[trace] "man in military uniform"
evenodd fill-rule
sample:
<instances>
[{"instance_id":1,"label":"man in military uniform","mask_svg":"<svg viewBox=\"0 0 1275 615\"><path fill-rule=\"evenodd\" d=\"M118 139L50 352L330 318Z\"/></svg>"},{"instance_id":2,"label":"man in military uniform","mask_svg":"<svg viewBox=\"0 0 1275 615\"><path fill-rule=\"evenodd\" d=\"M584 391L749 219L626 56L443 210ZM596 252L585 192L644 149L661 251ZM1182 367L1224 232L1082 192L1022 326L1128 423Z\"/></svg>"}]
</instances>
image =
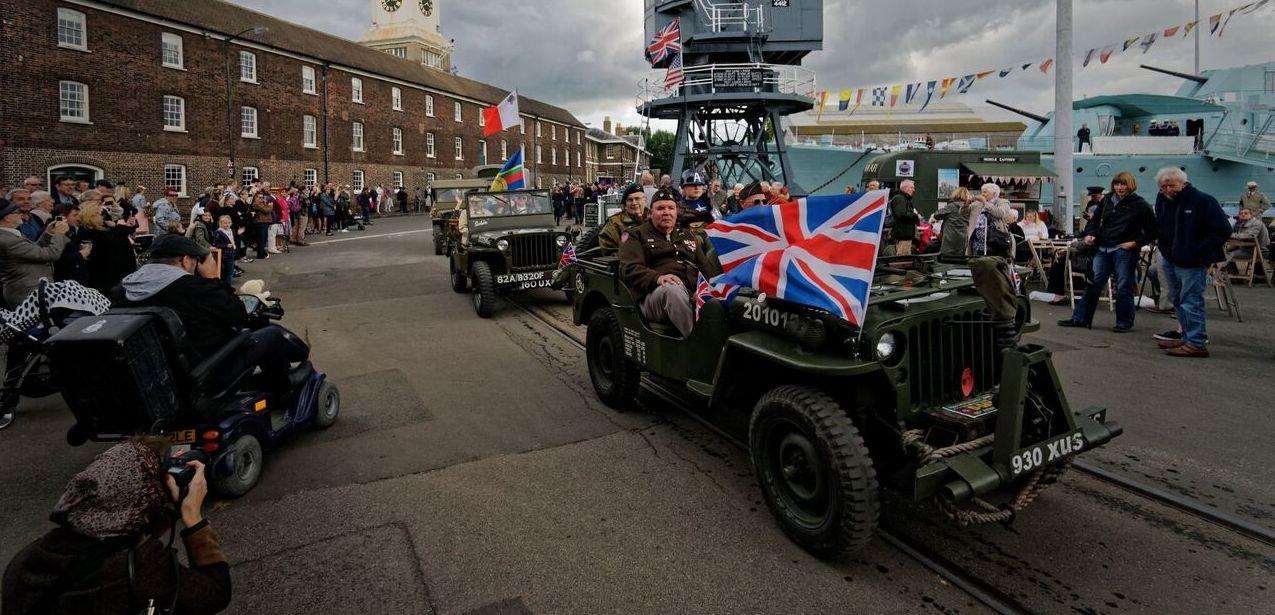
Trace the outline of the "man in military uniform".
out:
<instances>
[{"instance_id":1,"label":"man in military uniform","mask_svg":"<svg viewBox=\"0 0 1275 615\"><path fill-rule=\"evenodd\" d=\"M691 296L700 272L708 279L720 273L721 269L706 240L699 238L696 233L678 226L678 203L676 195L669 189L660 189L654 196L649 218L639 226L622 234L619 254L622 276L625 282L638 296L641 312L648 320L671 322L685 338L689 336L694 326L694 312Z\"/></svg>"},{"instance_id":2,"label":"man in military uniform","mask_svg":"<svg viewBox=\"0 0 1275 615\"><path fill-rule=\"evenodd\" d=\"M619 250L623 233L641 224L646 216L646 198L642 187L636 184L632 184L625 189L622 196L623 210L609 217L598 236L598 244L604 255L614 254Z\"/></svg>"},{"instance_id":3,"label":"man in military uniform","mask_svg":"<svg viewBox=\"0 0 1275 615\"><path fill-rule=\"evenodd\" d=\"M678 226L685 228L698 227L714 222L713 210L710 200L705 194L706 186L703 175L695 169L684 172L681 185L682 193L682 205L678 215Z\"/></svg>"}]
</instances>

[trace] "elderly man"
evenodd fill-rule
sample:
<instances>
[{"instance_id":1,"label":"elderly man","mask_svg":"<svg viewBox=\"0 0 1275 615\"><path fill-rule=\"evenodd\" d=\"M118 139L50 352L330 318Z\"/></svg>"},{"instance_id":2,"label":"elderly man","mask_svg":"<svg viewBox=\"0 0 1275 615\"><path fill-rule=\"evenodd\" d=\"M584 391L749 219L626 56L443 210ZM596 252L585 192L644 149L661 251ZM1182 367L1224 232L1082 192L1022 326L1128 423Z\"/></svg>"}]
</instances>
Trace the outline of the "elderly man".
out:
<instances>
[{"instance_id":1,"label":"elderly man","mask_svg":"<svg viewBox=\"0 0 1275 615\"><path fill-rule=\"evenodd\" d=\"M1178 167L1167 167L1157 172L1156 179L1160 191L1155 206L1160 251L1164 257L1163 268L1179 323L1180 331L1167 331L1154 337L1171 357L1208 358L1204 293L1207 285L1207 271L1210 266L1224 260L1223 248L1231 233L1231 227L1225 214L1214 197L1201 192L1189 183L1188 175Z\"/></svg>"},{"instance_id":2,"label":"elderly man","mask_svg":"<svg viewBox=\"0 0 1275 615\"><path fill-rule=\"evenodd\" d=\"M23 216L23 221L18 230L25 237L31 241L37 241L44 231L44 225L42 219L29 215L33 207L30 198L30 192L23 188L11 189L4 197L11 203L17 206Z\"/></svg>"},{"instance_id":3,"label":"elderly man","mask_svg":"<svg viewBox=\"0 0 1275 615\"><path fill-rule=\"evenodd\" d=\"M747 186L742 188L739 195L739 206L741 211L750 208L766 204L769 199L763 190L761 182L752 182Z\"/></svg>"},{"instance_id":4,"label":"elderly man","mask_svg":"<svg viewBox=\"0 0 1275 615\"><path fill-rule=\"evenodd\" d=\"M1241 209L1238 213L1237 218L1232 230L1231 240L1245 241L1249 240L1254 241L1257 248L1264 251L1270 244L1269 231L1252 209ZM1227 251L1227 257L1232 260L1247 261L1252 259L1254 246L1243 245L1232 247Z\"/></svg>"},{"instance_id":5,"label":"elderly man","mask_svg":"<svg viewBox=\"0 0 1275 615\"><path fill-rule=\"evenodd\" d=\"M27 177L23 181L22 187L32 192L38 191L43 189L43 180L37 176L32 175Z\"/></svg>"},{"instance_id":6,"label":"elderly man","mask_svg":"<svg viewBox=\"0 0 1275 615\"><path fill-rule=\"evenodd\" d=\"M31 209L29 213L34 217L38 218L43 226L47 226L54 216L53 208L54 204L52 196L48 191L38 190L31 193Z\"/></svg>"},{"instance_id":7,"label":"elderly man","mask_svg":"<svg viewBox=\"0 0 1275 615\"><path fill-rule=\"evenodd\" d=\"M178 195L177 189L165 188L164 197L154 202L154 214L152 222L152 229L157 238L167 233L183 234L182 225L182 218L175 204L171 199L176 199Z\"/></svg>"},{"instance_id":8,"label":"elderly man","mask_svg":"<svg viewBox=\"0 0 1275 615\"><path fill-rule=\"evenodd\" d=\"M722 189L721 180L715 179L710 182L708 197L714 211L719 215L725 210L725 206L728 196L728 192Z\"/></svg>"},{"instance_id":9,"label":"elderly man","mask_svg":"<svg viewBox=\"0 0 1275 615\"><path fill-rule=\"evenodd\" d=\"M1251 211L1260 219L1270 207L1270 202L1267 196L1260 192L1257 181L1248 181L1246 192L1241 196L1240 203L1242 209Z\"/></svg>"},{"instance_id":10,"label":"elderly man","mask_svg":"<svg viewBox=\"0 0 1275 615\"><path fill-rule=\"evenodd\" d=\"M976 289L987 305L997 346L1002 348L1016 346L1018 333L1015 321L1017 315L1016 290L1013 282L1011 258L1015 251L1015 243L1009 229L1010 221L1015 214L1008 201L1000 198L1001 190L997 184L988 183L982 186L979 197L970 205L966 244L972 278Z\"/></svg>"},{"instance_id":11,"label":"elderly man","mask_svg":"<svg viewBox=\"0 0 1275 615\"><path fill-rule=\"evenodd\" d=\"M136 186L135 192L131 200L131 204L134 215L139 212L143 212L148 203L146 198L144 195L146 188L144 185L139 183Z\"/></svg>"},{"instance_id":12,"label":"elderly man","mask_svg":"<svg viewBox=\"0 0 1275 615\"><path fill-rule=\"evenodd\" d=\"M667 189L661 189L656 193L649 218L640 225L623 235L619 253L621 275L630 289L640 297L639 303L642 313L648 320L671 322L684 338L689 336L694 326L694 312L691 295L700 273L708 279L720 273L720 265L712 254L707 241L699 238L696 233L678 226L678 205L676 193Z\"/></svg>"},{"instance_id":13,"label":"elderly man","mask_svg":"<svg viewBox=\"0 0 1275 615\"><path fill-rule=\"evenodd\" d=\"M18 229L26 216L17 205L0 200L0 282L3 288L3 298L6 306L12 308L25 299L28 294L37 288L40 278L53 278L53 264L61 255L69 240L66 236L68 225L63 221L54 221L37 243L23 236Z\"/></svg>"},{"instance_id":14,"label":"elderly man","mask_svg":"<svg viewBox=\"0 0 1275 615\"><path fill-rule=\"evenodd\" d=\"M641 224L645 218L646 212L646 199L641 187L635 184L627 187L622 196L623 210L609 217L600 232L598 238L598 244L603 254L610 255L615 254L619 249L625 233Z\"/></svg>"},{"instance_id":15,"label":"elderly man","mask_svg":"<svg viewBox=\"0 0 1275 615\"><path fill-rule=\"evenodd\" d=\"M911 255L917 229L920 219L914 207L913 200L916 191L915 182L911 180L904 180L899 187L899 193L892 198L889 205L892 221L891 239L894 243L894 255L899 256Z\"/></svg>"}]
</instances>

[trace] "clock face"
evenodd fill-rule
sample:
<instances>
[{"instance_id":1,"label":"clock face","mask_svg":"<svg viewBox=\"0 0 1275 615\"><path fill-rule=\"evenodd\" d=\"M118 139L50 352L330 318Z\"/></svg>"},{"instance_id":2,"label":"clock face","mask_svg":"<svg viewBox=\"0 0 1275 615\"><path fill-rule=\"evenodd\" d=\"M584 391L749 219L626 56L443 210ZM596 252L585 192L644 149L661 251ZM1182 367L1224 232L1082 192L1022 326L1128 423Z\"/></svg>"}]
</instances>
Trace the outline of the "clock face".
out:
<instances>
[{"instance_id":1,"label":"clock face","mask_svg":"<svg viewBox=\"0 0 1275 615\"><path fill-rule=\"evenodd\" d=\"M426 16L430 16L432 14L433 4L433 0L420 0L420 7L422 11Z\"/></svg>"},{"instance_id":2,"label":"clock face","mask_svg":"<svg viewBox=\"0 0 1275 615\"><path fill-rule=\"evenodd\" d=\"M398 10L402 4L402 0L382 0L382 5L384 9L389 12L393 12Z\"/></svg>"}]
</instances>

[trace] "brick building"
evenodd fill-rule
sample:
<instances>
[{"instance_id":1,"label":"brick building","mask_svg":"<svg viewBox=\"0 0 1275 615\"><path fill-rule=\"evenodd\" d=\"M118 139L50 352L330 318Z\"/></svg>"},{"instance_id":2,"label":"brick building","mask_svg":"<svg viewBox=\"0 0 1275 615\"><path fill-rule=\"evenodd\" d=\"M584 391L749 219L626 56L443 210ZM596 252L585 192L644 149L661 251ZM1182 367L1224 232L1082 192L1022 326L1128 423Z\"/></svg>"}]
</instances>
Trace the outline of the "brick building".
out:
<instances>
[{"instance_id":1,"label":"brick building","mask_svg":"<svg viewBox=\"0 0 1275 615\"><path fill-rule=\"evenodd\" d=\"M588 145L585 154L585 164L588 181L595 181L600 177L608 177L623 183L636 180L639 174L650 168L650 153L646 150L644 137L637 135L626 135L618 124L613 126L611 118L606 117L602 129L591 128L587 130L585 137Z\"/></svg>"},{"instance_id":2,"label":"brick building","mask_svg":"<svg viewBox=\"0 0 1275 615\"><path fill-rule=\"evenodd\" d=\"M203 187L226 181L231 156L240 181L256 176L278 183L287 182L422 186L432 179L472 175L475 165L498 164L525 144L527 167L538 184L584 177L585 126L568 111L524 96L519 103L525 125L483 140L480 110L501 100L508 91L218 0L0 0L4 31L3 116L0 137L0 181L13 186L28 174L50 178L65 174L147 184L152 198L166 184L193 198Z\"/></svg>"}]
</instances>

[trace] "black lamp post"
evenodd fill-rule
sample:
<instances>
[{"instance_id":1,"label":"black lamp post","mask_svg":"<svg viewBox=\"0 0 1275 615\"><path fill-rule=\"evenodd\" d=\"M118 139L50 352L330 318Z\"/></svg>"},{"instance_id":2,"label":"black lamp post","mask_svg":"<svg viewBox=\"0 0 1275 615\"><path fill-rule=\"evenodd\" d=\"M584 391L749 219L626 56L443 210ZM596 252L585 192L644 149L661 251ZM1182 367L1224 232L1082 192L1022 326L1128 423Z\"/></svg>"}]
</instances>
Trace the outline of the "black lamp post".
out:
<instances>
[{"instance_id":1,"label":"black lamp post","mask_svg":"<svg viewBox=\"0 0 1275 615\"><path fill-rule=\"evenodd\" d=\"M235 181L237 176L236 157L236 149L238 137L235 133L235 125L233 111L234 88L237 81L232 74L232 64L230 52L230 46L233 41L245 35L258 35L266 32L268 28L258 25L246 29L227 38L223 43L226 66L227 92L227 122L229 151L228 172L231 181Z\"/></svg>"}]
</instances>

